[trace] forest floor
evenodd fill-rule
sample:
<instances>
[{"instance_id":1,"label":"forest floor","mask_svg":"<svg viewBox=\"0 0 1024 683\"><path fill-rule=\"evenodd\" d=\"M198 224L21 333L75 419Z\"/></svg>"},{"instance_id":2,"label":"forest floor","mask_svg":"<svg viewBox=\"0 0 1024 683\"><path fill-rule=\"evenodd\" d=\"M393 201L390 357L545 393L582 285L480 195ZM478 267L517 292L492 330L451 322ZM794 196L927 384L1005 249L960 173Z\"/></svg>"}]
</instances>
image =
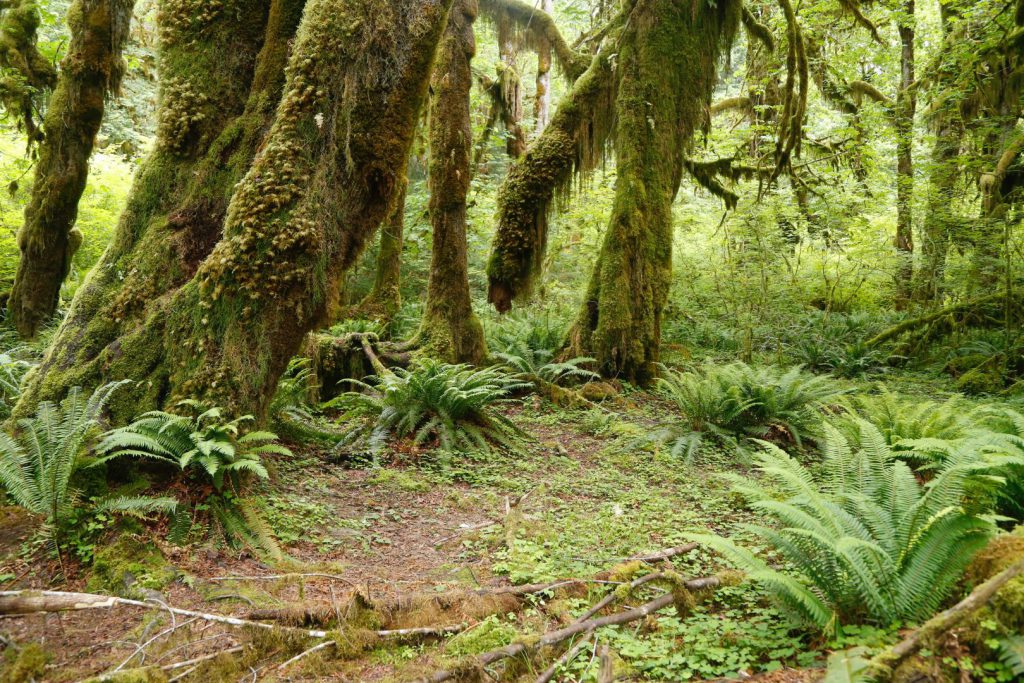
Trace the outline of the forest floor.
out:
<instances>
[{"instance_id":1,"label":"forest floor","mask_svg":"<svg viewBox=\"0 0 1024 683\"><path fill-rule=\"evenodd\" d=\"M62 590L102 590L159 600L175 607L246 618L257 608L348 604L355 590L374 600L494 586L592 577L637 554L681 545L688 530L744 535L737 525L750 519L717 472L737 469L736 454L708 449L692 467L638 439L668 414L664 405L648 394L627 393L606 407L568 412L530 396L508 407L529 438L521 453L442 457L430 452L389 453L385 462L343 460L305 446L273 464L272 479L256 494L289 559L271 567L248 554L204 547L185 551L142 529L137 545L129 535L118 540L124 559L101 547L89 577L70 567ZM19 644L40 643L51 656L46 680L78 681L106 672L149 666L164 667L245 646L199 664L163 669L171 680L411 680L442 668L456 657L479 653L565 624L607 592L608 586L594 582L584 594L545 593L530 597L508 611L472 620L468 631L445 641L379 643L344 659L324 650L281 669L279 665L315 641L274 639L263 633L131 607L9 618L0 623L2 637ZM769 681L814 680L832 643L816 642L790 625L757 588L747 585L719 588L682 620L671 608L633 624L604 630L554 680L597 680L597 643L611 647L621 680L690 680L757 677ZM0 541L2 588L52 588L47 579L57 566L40 566L24 545L32 530L11 518ZM712 554L699 548L671 560L683 577L704 577L717 571ZM531 681L556 657L537 660Z\"/></svg>"}]
</instances>

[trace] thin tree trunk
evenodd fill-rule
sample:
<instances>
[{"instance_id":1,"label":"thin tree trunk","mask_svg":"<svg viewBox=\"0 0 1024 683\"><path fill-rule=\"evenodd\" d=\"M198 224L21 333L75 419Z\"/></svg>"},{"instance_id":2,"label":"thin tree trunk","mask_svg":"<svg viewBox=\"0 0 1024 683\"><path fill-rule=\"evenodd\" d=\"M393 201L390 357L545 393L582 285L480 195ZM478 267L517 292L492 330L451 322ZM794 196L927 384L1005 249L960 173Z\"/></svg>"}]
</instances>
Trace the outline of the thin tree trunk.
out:
<instances>
[{"instance_id":1,"label":"thin tree trunk","mask_svg":"<svg viewBox=\"0 0 1024 683\"><path fill-rule=\"evenodd\" d=\"M537 68L535 103L536 131L538 135L547 125L550 119L551 93L551 80L552 52L550 44L545 40L540 43L537 48L537 55L538 59ZM542 10L550 15L553 10L553 0L540 0Z\"/></svg>"},{"instance_id":2,"label":"thin tree trunk","mask_svg":"<svg viewBox=\"0 0 1024 683\"><path fill-rule=\"evenodd\" d=\"M401 306L401 264L404 241L404 226L405 204L408 181L406 180L398 191L398 197L390 216L381 227L374 283L370 291L356 307L352 314L353 317L366 317L391 323Z\"/></svg>"},{"instance_id":3,"label":"thin tree trunk","mask_svg":"<svg viewBox=\"0 0 1024 683\"><path fill-rule=\"evenodd\" d=\"M654 378L660 350L661 316L668 295L671 273L672 238L672 205L681 177L684 152L704 118L716 78L716 64L721 50L734 34L741 12L741 2L719 2L716 6L679 4L666 0L640 0L633 10L619 46L615 144L617 177L616 193L609 225L587 297L569 336L567 354L596 356L603 374L645 384Z\"/></svg>"},{"instance_id":4,"label":"thin tree trunk","mask_svg":"<svg viewBox=\"0 0 1024 683\"><path fill-rule=\"evenodd\" d=\"M898 263L896 277L896 305L898 309L904 308L911 297L913 274L913 204L914 182L913 152L914 120L916 112L915 77L915 0L905 0L899 24L899 32L901 43L901 71L900 86L895 109L895 124L897 136L897 224L895 244L898 255Z\"/></svg>"},{"instance_id":5,"label":"thin tree trunk","mask_svg":"<svg viewBox=\"0 0 1024 683\"><path fill-rule=\"evenodd\" d=\"M430 116L430 213L433 231L433 246L426 308L417 341L426 353L454 362L481 363L486 356L486 346L481 325L473 312L469 289L466 232L467 197L471 180L470 159L472 148L472 132L470 116L470 92L472 85L471 61L475 53L473 26L477 13L477 0L455 0L439 52L432 79L432 98Z\"/></svg>"},{"instance_id":6,"label":"thin tree trunk","mask_svg":"<svg viewBox=\"0 0 1024 683\"><path fill-rule=\"evenodd\" d=\"M109 315L106 344L82 348L79 326L90 323L75 314L63 327L18 409L23 412L36 400L62 394L72 384L94 385L112 379L129 378L139 381L122 394L121 415L171 403L186 396L213 401L235 412L261 414L281 373L307 333L324 319L339 281L392 208L405 173L417 116L427 85L434 52L447 15L448 0L308 0L288 59L287 82L272 126L244 178L232 192L223 223L223 237L179 287L166 288L155 298L143 291L112 288L115 300L128 295L138 308L130 328ZM195 91L208 86L199 73L186 88L167 80L162 110L161 145L179 155L202 154L205 119L181 118L185 103L200 101ZM203 40L192 44L189 64L207 64L219 81L224 60L232 62L241 48L261 43L261 34L250 43L231 33L224 56L211 51L212 35L199 26ZM123 273L149 262L152 269L182 272L175 254L162 250L159 232L149 242L137 241L139 254L121 263ZM216 139L205 158L246 156L238 147L249 129L244 116ZM166 206L165 189L136 185L125 222L129 224L144 188L155 206ZM243 11L223 13L224 22L260 23L258 9L250 15ZM217 116L232 88L222 88L210 93L210 105ZM76 303L88 308L96 291L79 293ZM270 46L275 54L288 54L288 41ZM185 12L191 4L182 0L171 5ZM204 220L182 215L185 225ZM172 25L190 27L196 22L176 21ZM128 236L121 231L112 249ZM258 69L252 92L262 81ZM194 74L184 67L174 74Z\"/></svg>"},{"instance_id":7,"label":"thin tree trunk","mask_svg":"<svg viewBox=\"0 0 1024 683\"><path fill-rule=\"evenodd\" d=\"M8 304L10 315L17 330L24 338L31 338L56 313L61 286L71 267L71 261L82 240L82 233L74 229L79 201L85 188L93 145L104 115L106 99L118 93L125 67L121 53L128 38L134 0L78 0L69 8L68 17L71 38L56 87L49 103L43 127L45 135L40 145L31 198L25 212L25 220L18 237L21 258Z\"/></svg>"}]
</instances>

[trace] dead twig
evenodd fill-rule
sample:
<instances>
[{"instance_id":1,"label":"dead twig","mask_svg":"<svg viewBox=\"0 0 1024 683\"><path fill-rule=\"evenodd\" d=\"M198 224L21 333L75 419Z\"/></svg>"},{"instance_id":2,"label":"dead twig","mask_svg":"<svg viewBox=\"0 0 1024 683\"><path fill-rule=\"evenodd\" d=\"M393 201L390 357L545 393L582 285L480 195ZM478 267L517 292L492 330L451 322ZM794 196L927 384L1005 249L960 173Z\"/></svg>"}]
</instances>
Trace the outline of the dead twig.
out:
<instances>
[{"instance_id":1,"label":"dead twig","mask_svg":"<svg viewBox=\"0 0 1024 683\"><path fill-rule=\"evenodd\" d=\"M568 650L545 670L536 680L535 683L547 683L552 680L558 669L574 660L577 655L585 648L594 635L592 631L583 636L575 645Z\"/></svg>"}]
</instances>

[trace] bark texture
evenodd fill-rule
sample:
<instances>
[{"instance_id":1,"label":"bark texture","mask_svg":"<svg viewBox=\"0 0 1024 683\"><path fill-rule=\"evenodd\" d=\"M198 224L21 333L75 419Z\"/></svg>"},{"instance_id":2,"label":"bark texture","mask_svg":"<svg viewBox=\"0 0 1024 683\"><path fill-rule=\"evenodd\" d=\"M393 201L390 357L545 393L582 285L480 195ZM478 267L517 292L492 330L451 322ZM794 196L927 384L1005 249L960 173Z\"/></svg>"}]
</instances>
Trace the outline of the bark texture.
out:
<instances>
[{"instance_id":1,"label":"bark texture","mask_svg":"<svg viewBox=\"0 0 1024 683\"><path fill-rule=\"evenodd\" d=\"M114 244L73 303L72 310L17 409L24 412L40 399L60 395L73 383L89 386L121 377L139 380L113 409L116 417L171 403L184 396L210 400L236 412L261 414L278 378L304 337L325 315L340 278L391 209L406 169L409 149L435 48L449 8L445 0L329 0L249 2L250 6L196 13L196 0L165 0L162 15L165 68L158 148L138 179ZM281 97L279 85L287 58L287 79ZM293 22L305 4L297 33Z\"/></svg>"},{"instance_id":2,"label":"bark texture","mask_svg":"<svg viewBox=\"0 0 1024 683\"><path fill-rule=\"evenodd\" d=\"M71 38L58 81L47 110L32 194L18 238L21 257L8 305L13 324L23 337L31 339L56 311L62 284L70 269L72 257L81 244L82 234L74 229L79 203L87 181L90 157L104 114L107 98L118 93L125 67L121 53L128 38L134 0L78 0L69 8L68 19Z\"/></svg>"},{"instance_id":3,"label":"bark texture","mask_svg":"<svg viewBox=\"0 0 1024 683\"><path fill-rule=\"evenodd\" d=\"M355 308L351 317L370 318L390 324L401 307L401 265L404 236L405 201L408 182L404 181L400 187L395 205L380 231L379 246L374 282L370 291Z\"/></svg>"},{"instance_id":4,"label":"bark texture","mask_svg":"<svg viewBox=\"0 0 1024 683\"><path fill-rule=\"evenodd\" d=\"M469 96L472 85L471 61L475 53L473 26L477 13L477 0L455 0L439 50L432 78L429 140L430 144L430 212L433 234L432 255L426 306L417 341L425 353L458 363L481 363L487 353L481 324L473 312L469 289L466 232L467 198L471 179L470 166L472 139Z\"/></svg>"},{"instance_id":5,"label":"bark texture","mask_svg":"<svg viewBox=\"0 0 1024 683\"><path fill-rule=\"evenodd\" d=\"M653 380L659 358L661 316L670 285L672 241L672 204L680 182L685 152L695 131L703 124L716 78L716 64L722 48L730 41L740 20L741 2L720 2L715 5L678 3L667 0L638 0L619 43L615 144L617 179L615 199L603 246L580 313L569 335L568 355L589 355L597 358L603 374L643 384Z\"/></svg>"}]
</instances>

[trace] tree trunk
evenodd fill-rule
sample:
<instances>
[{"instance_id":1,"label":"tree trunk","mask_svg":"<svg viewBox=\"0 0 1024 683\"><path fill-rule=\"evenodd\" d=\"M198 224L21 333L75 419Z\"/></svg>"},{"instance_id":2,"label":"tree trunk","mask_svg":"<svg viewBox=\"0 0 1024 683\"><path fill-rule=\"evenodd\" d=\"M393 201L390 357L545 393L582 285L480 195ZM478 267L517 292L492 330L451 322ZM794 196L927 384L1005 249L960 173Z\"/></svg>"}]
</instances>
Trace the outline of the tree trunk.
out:
<instances>
[{"instance_id":1,"label":"tree trunk","mask_svg":"<svg viewBox=\"0 0 1024 683\"><path fill-rule=\"evenodd\" d=\"M913 156L914 120L916 112L914 43L915 37L915 0L905 0L899 24L899 32L901 43L901 71L900 86L895 109L895 125L897 136L897 224L895 244L898 255L898 264L896 276L896 309L904 309L911 296L913 275L913 204L914 182Z\"/></svg>"},{"instance_id":2,"label":"tree trunk","mask_svg":"<svg viewBox=\"0 0 1024 683\"><path fill-rule=\"evenodd\" d=\"M477 12L477 0L455 0L433 72L430 118L430 213L433 232L433 245L426 308L417 341L424 352L454 362L481 363L486 356L486 346L481 325L473 312L469 289L466 232L467 196L471 180L470 165L472 134L470 115L470 92L472 85L471 61L475 53L473 25Z\"/></svg>"},{"instance_id":3,"label":"tree trunk","mask_svg":"<svg viewBox=\"0 0 1024 683\"><path fill-rule=\"evenodd\" d=\"M381 227L375 278L371 290L355 308L351 317L361 317L374 319L389 323L394 319L401 306L401 264L404 241L404 227L405 203L408 181L406 180L399 189L395 205L389 217Z\"/></svg>"},{"instance_id":4,"label":"tree trunk","mask_svg":"<svg viewBox=\"0 0 1024 683\"><path fill-rule=\"evenodd\" d=\"M550 119L551 93L550 89L551 83L552 50L550 45L545 39L537 46L537 55L538 59L537 68L535 103L536 131L538 135L547 125ZM550 15L553 10L553 0L541 0L540 6L543 11Z\"/></svg>"},{"instance_id":5,"label":"tree trunk","mask_svg":"<svg viewBox=\"0 0 1024 683\"><path fill-rule=\"evenodd\" d=\"M288 58L287 81L268 134L258 135L268 120L260 115L277 102L273 85L288 54L287 21L299 4L281 0L268 4L195 18L189 0L176 0L164 9L165 76L158 149L137 182L118 236L77 300L17 410L23 414L38 400L60 395L72 384L93 385L122 377L139 381L112 408L116 418L190 397L216 402L236 412L261 414L281 373L306 334L324 318L339 280L391 209L405 173L416 120L448 4L447 0L308 0ZM262 42L263 28L282 28L266 39L254 77L231 72L245 63L245 50ZM240 108L239 83L253 83L246 108ZM266 137L253 161L246 141ZM107 294L114 310L93 316ZM202 240L222 233L210 242L180 241L183 232ZM223 223L215 210L229 198ZM192 178L209 173L198 188ZM235 188L236 171L246 173ZM245 40L243 28L256 34Z\"/></svg>"},{"instance_id":6,"label":"tree trunk","mask_svg":"<svg viewBox=\"0 0 1024 683\"><path fill-rule=\"evenodd\" d=\"M0 67L11 72L4 80L3 87L0 91L0 107L19 118L19 125L26 133L28 150L32 151L34 145L44 138L37 122L37 97L55 87L57 80L56 70L49 60L37 48L37 34L41 19L37 0L8 0L0 5L0 43L4 47L0 52Z\"/></svg>"},{"instance_id":7,"label":"tree trunk","mask_svg":"<svg viewBox=\"0 0 1024 683\"><path fill-rule=\"evenodd\" d=\"M79 201L85 188L93 145L103 118L107 98L118 93L124 69L122 54L129 32L134 0L78 0L69 8L68 19L71 38L56 88L48 105L31 198L18 239L21 256L8 304L10 315L17 330L25 338L33 338L40 327L52 317L57 308L61 286L70 269L72 257L81 243L82 234L74 229Z\"/></svg>"},{"instance_id":8,"label":"tree trunk","mask_svg":"<svg viewBox=\"0 0 1024 683\"><path fill-rule=\"evenodd\" d=\"M692 6L665 0L639 0L633 11L619 45L615 146L617 175L616 193L609 225L587 297L569 337L567 354L596 356L603 374L645 384L654 378L659 357L661 314L667 298L671 276L672 230L672 204L680 181L684 152L704 118L716 78L716 62L723 47L731 38L739 22L741 3L732 1Z\"/></svg>"}]
</instances>

